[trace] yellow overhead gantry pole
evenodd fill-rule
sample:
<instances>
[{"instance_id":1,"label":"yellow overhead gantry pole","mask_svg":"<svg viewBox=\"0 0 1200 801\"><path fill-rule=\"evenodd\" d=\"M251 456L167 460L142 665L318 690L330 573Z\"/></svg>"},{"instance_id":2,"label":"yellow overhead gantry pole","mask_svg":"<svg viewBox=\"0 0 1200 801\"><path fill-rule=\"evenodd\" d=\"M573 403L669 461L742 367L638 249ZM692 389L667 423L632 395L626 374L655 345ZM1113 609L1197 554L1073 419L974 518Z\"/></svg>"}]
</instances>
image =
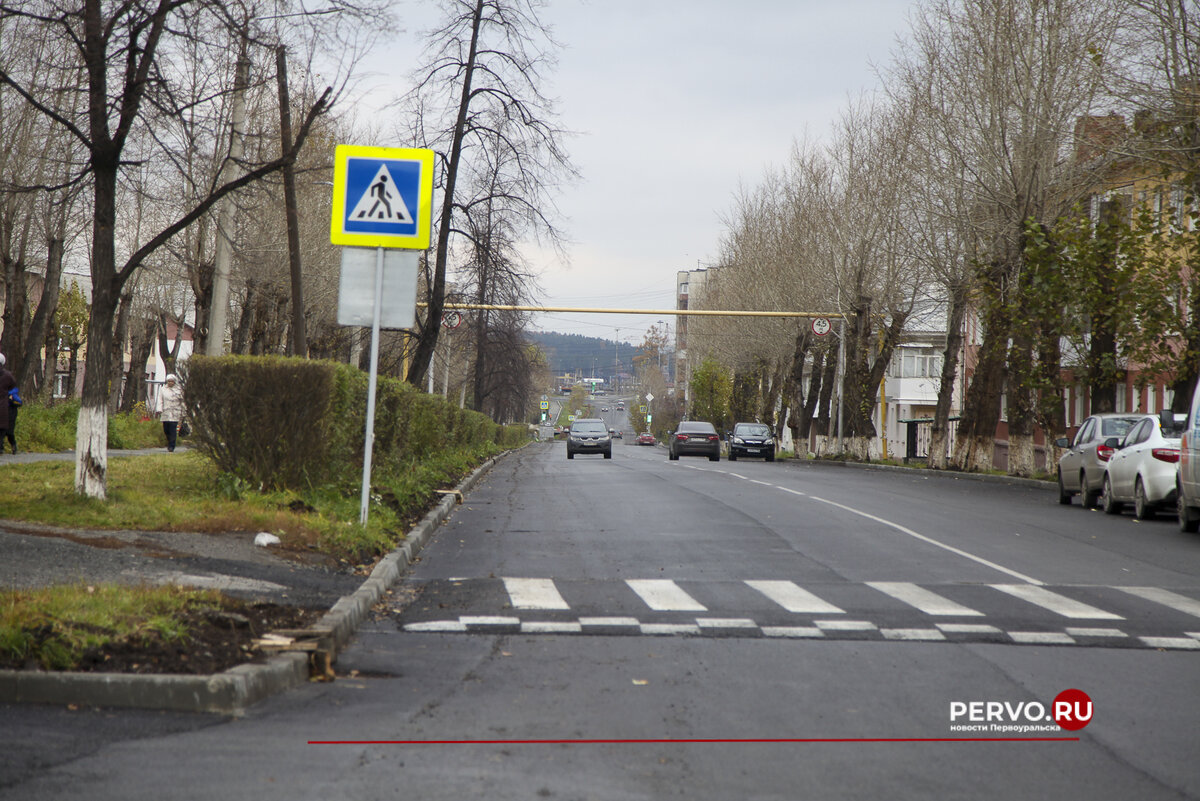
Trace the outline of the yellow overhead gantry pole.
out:
<instances>
[{"instance_id":1,"label":"yellow overhead gantry pole","mask_svg":"<svg viewBox=\"0 0 1200 801\"><path fill-rule=\"evenodd\" d=\"M768 311L744 310L645 309L637 308L549 307L541 306L461 303L444 303L444 310L481 310L514 311L537 313L587 313L665 315L690 316L729 316L779 318L832 318L845 321L846 315L834 312ZM427 303L419 302L417 307L426 307Z\"/></svg>"}]
</instances>

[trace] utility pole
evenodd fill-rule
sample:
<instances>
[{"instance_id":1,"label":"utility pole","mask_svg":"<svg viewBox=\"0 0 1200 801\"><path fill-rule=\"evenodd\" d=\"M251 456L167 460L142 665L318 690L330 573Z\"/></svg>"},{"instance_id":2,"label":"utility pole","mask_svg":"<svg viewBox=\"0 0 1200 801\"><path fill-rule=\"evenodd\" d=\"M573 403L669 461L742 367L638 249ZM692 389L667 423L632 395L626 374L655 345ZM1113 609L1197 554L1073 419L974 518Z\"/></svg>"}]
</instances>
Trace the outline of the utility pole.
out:
<instances>
[{"instance_id":1,"label":"utility pole","mask_svg":"<svg viewBox=\"0 0 1200 801\"><path fill-rule=\"evenodd\" d=\"M295 180L295 169L293 161L288 161L282 169L292 297L293 314L291 350L294 356L303 358L307 356L305 309L303 297L302 270L299 235L299 227ZM277 77L281 124L281 152L285 157L292 147L290 96L287 80L286 49L282 44L276 48Z\"/></svg>"},{"instance_id":2,"label":"utility pole","mask_svg":"<svg viewBox=\"0 0 1200 801\"><path fill-rule=\"evenodd\" d=\"M206 355L219 356L224 354L225 333L228 320L233 229L233 198L230 192L219 199L219 205L212 302L209 314L208 337L206 343ZM235 72L231 114L231 137L229 155L223 163L221 173L221 184L232 180L244 151L245 98L249 77L249 60L246 50L246 41L243 37Z\"/></svg>"}]
</instances>

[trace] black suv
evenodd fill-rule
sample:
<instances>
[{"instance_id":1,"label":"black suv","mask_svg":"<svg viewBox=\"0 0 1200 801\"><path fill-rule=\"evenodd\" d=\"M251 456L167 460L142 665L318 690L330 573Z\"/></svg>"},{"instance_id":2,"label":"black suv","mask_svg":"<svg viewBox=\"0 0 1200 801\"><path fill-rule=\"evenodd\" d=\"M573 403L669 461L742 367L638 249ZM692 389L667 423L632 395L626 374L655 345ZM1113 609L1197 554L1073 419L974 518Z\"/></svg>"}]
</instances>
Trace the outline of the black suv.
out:
<instances>
[{"instance_id":1,"label":"black suv","mask_svg":"<svg viewBox=\"0 0 1200 801\"><path fill-rule=\"evenodd\" d=\"M576 453L602 453L605 459L612 459L612 440L608 427L602 419L596 418L579 418L572 422L567 439L567 459L573 459Z\"/></svg>"},{"instance_id":2,"label":"black suv","mask_svg":"<svg viewBox=\"0 0 1200 801\"><path fill-rule=\"evenodd\" d=\"M735 461L740 456L762 457L770 462L775 460L775 443L771 429L767 425L759 423L737 423L729 437L729 461Z\"/></svg>"}]
</instances>

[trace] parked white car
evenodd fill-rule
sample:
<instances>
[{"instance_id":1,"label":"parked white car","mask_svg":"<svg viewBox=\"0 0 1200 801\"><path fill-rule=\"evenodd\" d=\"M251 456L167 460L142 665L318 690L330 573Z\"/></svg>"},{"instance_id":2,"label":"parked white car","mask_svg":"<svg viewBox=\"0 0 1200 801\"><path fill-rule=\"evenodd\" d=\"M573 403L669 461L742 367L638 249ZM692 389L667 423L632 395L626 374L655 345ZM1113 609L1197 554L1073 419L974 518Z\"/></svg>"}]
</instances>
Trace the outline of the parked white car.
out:
<instances>
[{"instance_id":1,"label":"parked white car","mask_svg":"<svg viewBox=\"0 0 1200 801\"><path fill-rule=\"evenodd\" d=\"M1130 429L1106 464L1104 482L1099 504L1107 514L1119 514L1125 503L1133 503L1136 517L1141 520L1153 519L1157 508L1175 505L1176 488L1181 436L1187 415L1176 415L1165 409L1158 417L1146 418Z\"/></svg>"},{"instance_id":2,"label":"parked white car","mask_svg":"<svg viewBox=\"0 0 1200 801\"><path fill-rule=\"evenodd\" d=\"M1055 442L1058 447L1067 449L1058 462L1058 478L1059 502L1065 505L1070 504L1072 496L1079 493L1084 508L1091 508L1096 505L1102 490L1106 463L1115 451L1120 441L1137 422L1152 416L1142 413L1125 414L1103 413L1089 416L1080 427L1072 441L1062 437Z\"/></svg>"}]
</instances>

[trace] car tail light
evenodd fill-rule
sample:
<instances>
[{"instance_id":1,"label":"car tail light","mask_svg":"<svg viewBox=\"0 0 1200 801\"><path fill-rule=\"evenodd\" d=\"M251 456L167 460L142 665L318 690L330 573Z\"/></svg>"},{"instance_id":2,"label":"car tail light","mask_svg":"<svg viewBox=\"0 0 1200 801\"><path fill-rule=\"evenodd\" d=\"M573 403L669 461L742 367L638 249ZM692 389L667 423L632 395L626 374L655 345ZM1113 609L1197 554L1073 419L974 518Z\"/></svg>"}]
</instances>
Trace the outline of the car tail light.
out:
<instances>
[{"instance_id":1,"label":"car tail light","mask_svg":"<svg viewBox=\"0 0 1200 801\"><path fill-rule=\"evenodd\" d=\"M1177 463L1179 460L1180 450L1173 448L1155 448L1151 450L1153 458L1170 463Z\"/></svg>"},{"instance_id":2,"label":"car tail light","mask_svg":"<svg viewBox=\"0 0 1200 801\"><path fill-rule=\"evenodd\" d=\"M676 434L676 440L679 441L687 441L688 437L686 434Z\"/></svg>"},{"instance_id":3,"label":"car tail light","mask_svg":"<svg viewBox=\"0 0 1200 801\"><path fill-rule=\"evenodd\" d=\"M1114 447L1102 444L1097 447L1097 456L1100 461L1108 461L1115 451Z\"/></svg>"},{"instance_id":4,"label":"car tail light","mask_svg":"<svg viewBox=\"0 0 1200 801\"><path fill-rule=\"evenodd\" d=\"M718 441L719 439L718 435L713 434L715 435L710 435L707 437L708 441Z\"/></svg>"}]
</instances>

